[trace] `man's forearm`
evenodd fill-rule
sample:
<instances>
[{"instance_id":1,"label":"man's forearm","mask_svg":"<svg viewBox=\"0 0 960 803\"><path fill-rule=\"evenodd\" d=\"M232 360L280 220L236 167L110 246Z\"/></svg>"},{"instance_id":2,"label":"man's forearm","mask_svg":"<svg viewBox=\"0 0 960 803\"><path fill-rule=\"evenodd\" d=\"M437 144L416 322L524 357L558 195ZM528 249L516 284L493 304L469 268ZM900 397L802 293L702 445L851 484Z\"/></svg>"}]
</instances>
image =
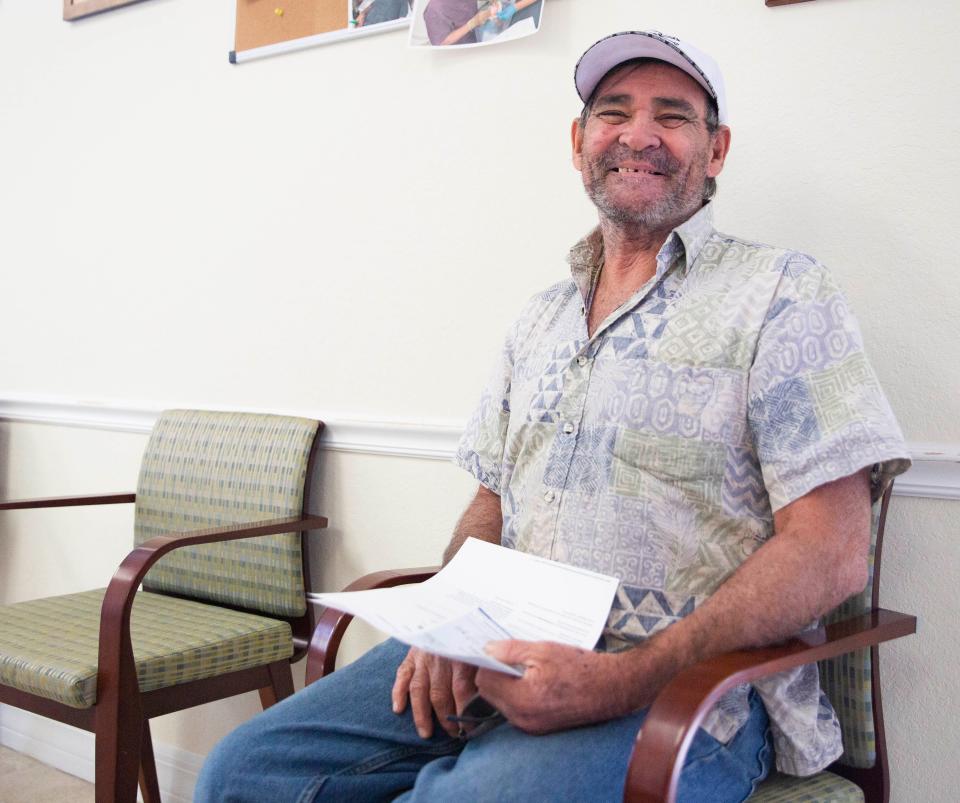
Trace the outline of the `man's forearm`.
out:
<instances>
[{"instance_id":1,"label":"man's forearm","mask_svg":"<svg viewBox=\"0 0 960 803\"><path fill-rule=\"evenodd\" d=\"M468 537L473 537L500 545L501 541L502 518L500 497L485 487L480 485L475 496L463 513L456 526L450 541L443 554L443 564L446 565L456 553Z\"/></svg>"}]
</instances>

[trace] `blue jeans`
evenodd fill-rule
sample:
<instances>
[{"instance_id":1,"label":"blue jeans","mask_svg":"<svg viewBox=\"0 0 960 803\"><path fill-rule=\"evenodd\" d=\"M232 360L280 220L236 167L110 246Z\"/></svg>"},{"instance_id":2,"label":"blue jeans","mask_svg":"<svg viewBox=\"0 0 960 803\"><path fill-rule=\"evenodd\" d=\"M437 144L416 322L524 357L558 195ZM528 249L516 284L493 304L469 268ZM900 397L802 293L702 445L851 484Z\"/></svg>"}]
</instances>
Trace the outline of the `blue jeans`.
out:
<instances>
[{"instance_id":1,"label":"blue jeans","mask_svg":"<svg viewBox=\"0 0 960 803\"><path fill-rule=\"evenodd\" d=\"M408 648L396 641L387 641L352 664L315 683L250 720L221 741L210 754L197 782L195 803L310 803L314 801L366 801L398 799L412 803L419 801L621 801L627 766L645 711L595 725L539 736L526 734L506 722L467 742L451 737L437 725L430 740L418 737L409 710L399 716L392 712L389 699L395 671ZM678 799L686 803L743 801L770 769L772 754L766 711L754 693L749 721L726 746L700 729L694 739L682 773Z\"/></svg>"}]
</instances>

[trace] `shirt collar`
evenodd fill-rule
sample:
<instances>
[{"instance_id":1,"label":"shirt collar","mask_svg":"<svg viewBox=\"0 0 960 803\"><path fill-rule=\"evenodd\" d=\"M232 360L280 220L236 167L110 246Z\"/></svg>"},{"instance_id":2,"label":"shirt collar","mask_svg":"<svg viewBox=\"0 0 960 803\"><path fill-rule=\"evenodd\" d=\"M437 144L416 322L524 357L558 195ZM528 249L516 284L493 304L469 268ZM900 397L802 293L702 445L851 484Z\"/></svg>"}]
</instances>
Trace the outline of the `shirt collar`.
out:
<instances>
[{"instance_id":1,"label":"shirt collar","mask_svg":"<svg viewBox=\"0 0 960 803\"><path fill-rule=\"evenodd\" d=\"M713 232L712 204L708 201L694 215L672 230L658 253L656 275L658 280L679 257L683 257L683 272L688 271L696 259L707 240ZM603 264L603 240L599 225L571 248L567 258L573 279L586 300Z\"/></svg>"}]
</instances>

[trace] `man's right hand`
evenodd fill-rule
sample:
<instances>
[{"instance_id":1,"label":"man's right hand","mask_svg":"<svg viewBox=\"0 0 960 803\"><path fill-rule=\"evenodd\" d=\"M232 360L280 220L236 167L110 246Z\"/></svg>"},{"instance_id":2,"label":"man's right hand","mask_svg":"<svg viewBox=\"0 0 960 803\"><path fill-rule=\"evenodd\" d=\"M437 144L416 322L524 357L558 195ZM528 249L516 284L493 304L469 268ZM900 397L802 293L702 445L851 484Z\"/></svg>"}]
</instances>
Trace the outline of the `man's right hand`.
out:
<instances>
[{"instance_id":1,"label":"man's right hand","mask_svg":"<svg viewBox=\"0 0 960 803\"><path fill-rule=\"evenodd\" d=\"M435 712L442 727L452 736L458 736L459 728L457 723L448 721L446 717L459 714L477 689L474 681L477 670L475 666L449 660L412 647L398 668L392 692L392 705L394 713L403 713L409 698L415 725L420 736L425 739L433 735L433 713Z\"/></svg>"}]
</instances>

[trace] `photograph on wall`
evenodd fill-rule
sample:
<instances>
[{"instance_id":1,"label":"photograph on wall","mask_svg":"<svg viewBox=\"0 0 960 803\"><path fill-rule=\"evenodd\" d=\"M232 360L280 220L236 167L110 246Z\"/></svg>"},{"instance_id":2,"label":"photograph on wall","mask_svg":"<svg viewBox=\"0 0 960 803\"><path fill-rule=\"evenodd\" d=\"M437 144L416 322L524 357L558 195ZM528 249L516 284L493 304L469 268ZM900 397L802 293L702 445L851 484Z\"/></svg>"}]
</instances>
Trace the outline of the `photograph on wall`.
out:
<instances>
[{"instance_id":1,"label":"photograph on wall","mask_svg":"<svg viewBox=\"0 0 960 803\"><path fill-rule=\"evenodd\" d=\"M543 0L415 0L409 44L414 47L465 47L495 44L535 34L539 30L542 13Z\"/></svg>"},{"instance_id":2,"label":"photograph on wall","mask_svg":"<svg viewBox=\"0 0 960 803\"><path fill-rule=\"evenodd\" d=\"M413 0L351 0L351 16L350 25L356 28L361 28L407 18L411 12Z\"/></svg>"},{"instance_id":3,"label":"photograph on wall","mask_svg":"<svg viewBox=\"0 0 960 803\"><path fill-rule=\"evenodd\" d=\"M323 43L343 40L410 26L413 0L237 0L235 46L229 58L235 63L255 58L304 48Z\"/></svg>"},{"instance_id":4,"label":"photograph on wall","mask_svg":"<svg viewBox=\"0 0 960 803\"><path fill-rule=\"evenodd\" d=\"M63 0L63 20L71 21L118 8L123 6L130 5L141 0Z\"/></svg>"}]
</instances>

